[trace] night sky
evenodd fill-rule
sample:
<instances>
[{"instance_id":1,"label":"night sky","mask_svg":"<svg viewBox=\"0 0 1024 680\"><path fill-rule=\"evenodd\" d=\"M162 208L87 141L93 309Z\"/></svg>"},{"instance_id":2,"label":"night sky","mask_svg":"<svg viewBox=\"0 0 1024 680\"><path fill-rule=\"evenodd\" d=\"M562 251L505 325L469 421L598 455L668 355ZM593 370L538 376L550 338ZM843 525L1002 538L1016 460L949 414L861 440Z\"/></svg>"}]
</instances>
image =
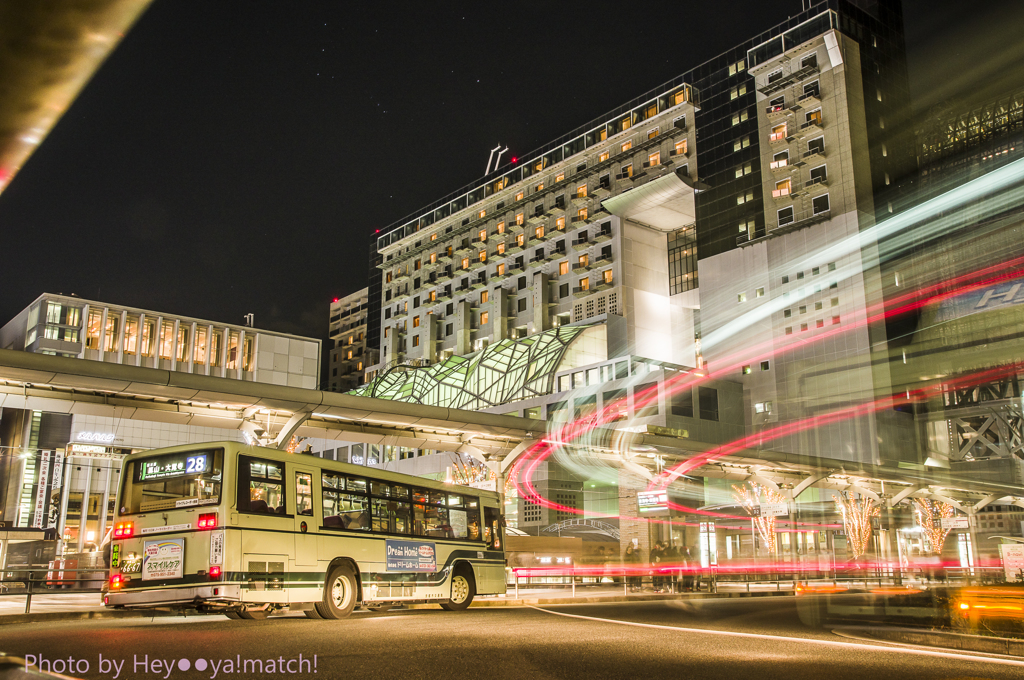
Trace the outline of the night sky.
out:
<instances>
[{"instance_id":1,"label":"night sky","mask_svg":"<svg viewBox=\"0 0 1024 680\"><path fill-rule=\"evenodd\" d=\"M505 143L513 153L525 154L801 10L800 0L735 0L729 3L659 2L390 3L188 0L155 0L0 198L0 323L6 322L42 292L71 293L102 301L236 324L253 311L257 327L326 338L329 301L365 286L370 235L483 175L490 148ZM913 94L922 109L960 92L976 98L1004 86L1008 76L1021 85L1023 2L954 3L949 0L906 0L905 7Z\"/></svg>"}]
</instances>

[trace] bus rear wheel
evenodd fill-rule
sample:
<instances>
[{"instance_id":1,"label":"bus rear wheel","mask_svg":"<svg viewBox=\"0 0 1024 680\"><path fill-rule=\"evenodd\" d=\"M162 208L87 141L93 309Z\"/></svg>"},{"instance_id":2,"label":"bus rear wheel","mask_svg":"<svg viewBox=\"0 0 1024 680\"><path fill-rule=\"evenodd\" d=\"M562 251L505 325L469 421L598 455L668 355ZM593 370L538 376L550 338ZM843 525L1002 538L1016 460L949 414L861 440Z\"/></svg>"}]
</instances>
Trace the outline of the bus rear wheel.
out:
<instances>
[{"instance_id":1,"label":"bus rear wheel","mask_svg":"<svg viewBox=\"0 0 1024 680\"><path fill-rule=\"evenodd\" d=\"M315 605L316 611L323 619L340 619L348 617L354 609L358 590L354 571L351 566L345 563L341 563L332 568L325 583L323 600Z\"/></svg>"},{"instance_id":2,"label":"bus rear wheel","mask_svg":"<svg viewBox=\"0 0 1024 680\"><path fill-rule=\"evenodd\" d=\"M467 609L470 605L475 595L475 584L471 569L463 566L456 569L451 581L451 598L446 602L440 603L440 606L447 611L459 611Z\"/></svg>"}]
</instances>

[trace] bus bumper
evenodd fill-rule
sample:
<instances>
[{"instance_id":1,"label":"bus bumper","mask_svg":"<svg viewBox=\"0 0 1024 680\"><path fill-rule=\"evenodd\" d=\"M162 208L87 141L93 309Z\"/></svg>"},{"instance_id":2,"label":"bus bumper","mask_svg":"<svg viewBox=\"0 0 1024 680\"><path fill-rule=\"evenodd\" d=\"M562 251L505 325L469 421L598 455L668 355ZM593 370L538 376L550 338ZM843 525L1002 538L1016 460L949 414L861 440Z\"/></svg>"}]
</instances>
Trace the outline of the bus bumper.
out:
<instances>
[{"instance_id":1,"label":"bus bumper","mask_svg":"<svg viewBox=\"0 0 1024 680\"><path fill-rule=\"evenodd\" d=\"M237 585L216 585L213 584L195 587L145 590L136 590L121 592L114 591L108 592L104 599L106 607L147 608L171 606L190 607L205 604L216 607L218 603L223 604L237 603L241 598L241 587Z\"/></svg>"}]
</instances>

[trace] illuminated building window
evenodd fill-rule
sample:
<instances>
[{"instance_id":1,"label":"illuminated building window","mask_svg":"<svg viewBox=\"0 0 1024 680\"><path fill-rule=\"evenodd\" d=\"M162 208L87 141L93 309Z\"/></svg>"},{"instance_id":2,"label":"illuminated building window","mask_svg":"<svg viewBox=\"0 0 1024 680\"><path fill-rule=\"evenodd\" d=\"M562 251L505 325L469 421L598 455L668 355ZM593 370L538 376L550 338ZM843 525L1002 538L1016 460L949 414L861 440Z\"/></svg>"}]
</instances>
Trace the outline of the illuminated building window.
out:
<instances>
[{"instance_id":1,"label":"illuminated building window","mask_svg":"<svg viewBox=\"0 0 1024 680\"><path fill-rule=\"evenodd\" d=\"M660 152L655 152L650 154L648 158L648 162L650 167L656 166L660 164Z\"/></svg>"},{"instance_id":2,"label":"illuminated building window","mask_svg":"<svg viewBox=\"0 0 1024 680\"><path fill-rule=\"evenodd\" d=\"M502 242L497 245L497 253L502 256L505 252L505 243Z\"/></svg>"},{"instance_id":3,"label":"illuminated building window","mask_svg":"<svg viewBox=\"0 0 1024 680\"><path fill-rule=\"evenodd\" d=\"M687 153L688 143L688 139L683 139L675 143L674 149L677 155L684 155Z\"/></svg>"},{"instance_id":4,"label":"illuminated building window","mask_svg":"<svg viewBox=\"0 0 1024 680\"><path fill-rule=\"evenodd\" d=\"M582 291L586 291L590 289L590 284L589 277L584 277L579 280L579 289Z\"/></svg>"},{"instance_id":5,"label":"illuminated building window","mask_svg":"<svg viewBox=\"0 0 1024 680\"><path fill-rule=\"evenodd\" d=\"M659 133L659 129L658 128L654 128L650 130L649 130L647 136L648 140L655 138Z\"/></svg>"},{"instance_id":6,"label":"illuminated building window","mask_svg":"<svg viewBox=\"0 0 1024 680\"><path fill-rule=\"evenodd\" d=\"M229 331L227 342L227 359L225 367L230 370L238 369L239 357L239 335L238 331Z\"/></svg>"},{"instance_id":7,"label":"illuminated building window","mask_svg":"<svg viewBox=\"0 0 1024 680\"><path fill-rule=\"evenodd\" d=\"M413 337L413 347L418 347L420 343L420 337L417 335Z\"/></svg>"},{"instance_id":8,"label":"illuminated building window","mask_svg":"<svg viewBox=\"0 0 1024 680\"><path fill-rule=\"evenodd\" d=\"M214 331L211 337L210 362L209 363L211 367L217 367L221 365L221 356L223 348L223 332ZM148 342L146 330L144 326L143 341L143 351L144 355L151 355L147 348ZM147 322L150 327L150 334L152 334L152 325Z\"/></svg>"},{"instance_id":9,"label":"illuminated building window","mask_svg":"<svg viewBox=\"0 0 1024 680\"><path fill-rule=\"evenodd\" d=\"M126 319L125 336L125 345L124 350L126 354L135 355L138 350L139 318L131 316ZM200 329L204 335L204 347L205 345L205 333L206 329Z\"/></svg>"},{"instance_id":10,"label":"illuminated building window","mask_svg":"<svg viewBox=\"0 0 1024 680\"><path fill-rule=\"evenodd\" d=\"M505 222L499 222L496 227L496 233L501 234L505 233Z\"/></svg>"},{"instance_id":11,"label":"illuminated building window","mask_svg":"<svg viewBox=\"0 0 1024 680\"><path fill-rule=\"evenodd\" d=\"M517 245L520 247L523 247L525 243L525 235L523 234L519 234L516 238Z\"/></svg>"},{"instance_id":12,"label":"illuminated building window","mask_svg":"<svg viewBox=\"0 0 1024 680\"><path fill-rule=\"evenodd\" d=\"M747 375L751 373L751 366L749 365L743 365L742 368L741 372L743 375Z\"/></svg>"},{"instance_id":13,"label":"illuminated building window","mask_svg":"<svg viewBox=\"0 0 1024 680\"><path fill-rule=\"evenodd\" d=\"M524 193L520 191L515 196L515 201L519 201L523 199L524 195Z\"/></svg>"},{"instance_id":14,"label":"illuminated building window","mask_svg":"<svg viewBox=\"0 0 1024 680\"><path fill-rule=\"evenodd\" d=\"M535 186L535 192L543 191L544 187L544 183L540 183Z\"/></svg>"},{"instance_id":15,"label":"illuminated building window","mask_svg":"<svg viewBox=\"0 0 1024 680\"><path fill-rule=\"evenodd\" d=\"M588 194L588 188L586 183L577 187L576 192L576 196L580 198L586 197Z\"/></svg>"},{"instance_id":16,"label":"illuminated building window","mask_svg":"<svg viewBox=\"0 0 1024 680\"><path fill-rule=\"evenodd\" d=\"M577 218L581 221L585 221L588 216L588 208L580 208L577 213Z\"/></svg>"},{"instance_id":17,"label":"illuminated building window","mask_svg":"<svg viewBox=\"0 0 1024 680\"><path fill-rule=\"evenodd\" d=\"M353 352L354 351L351 350L347 351L346 359L350 361L353 357Z\"/></svg>"},{"instance_id":18,"label":"illuminated building window","mask_svg":"<svg viewBox=\"0 0 1024 680\"><path fill-rule=\"evenodd\" d=\"M487 253L485 250L481 250L478 254L478 260L481 262L486 262L487 260Z\"/></svg>"},{"instance_id":19,"label":"illuminated building window","mask_svg":"<svg viewBox=\"0 0 1024 680\"><path fill-rule=\"evenodd\" d=\"M601 162L608 160L610 156L609 152L604 152L599 155L598 161Z\"/></svg>"},{"instance_id":20,"label":"illuminated building window","mask_svg":"<svg viewBox=\"0 0 1024 680\"><path fill-rule=\"evenodd\" d=\"M488 324L489 320L489 316L488 312L482 312L480 316L480 321L481 325L485 325Z\"/></svg>"},{"instance_id":21,"label":"illuminated building window","mask_svg":"<svg viewBox=\"0 0 1024 680\"><path fill-rule=\"evenodd\" d=\"M578 261L578 266L581 268L587 267L589 259L588 254L584 254L579 256Z\"/></svg>"},{"instance_id":22,"label":"illuminated building window","mask_svg":"<svg viewBox=\"0 0 1024 680\"><path fill-rule=\"evenodd\" d=\"M483 304L487 303L489 299L489 292L487 291L482 291L480 295L480 303Z\"/></svg>"},{"instance_id":23,"label":"illuminated building window","mask_svg":"<svg viewBox=\"0 0 1024 680\"><path fill-rule=\"evenodd\" d=\"M478 218L481 219L485 217L486 215L486 210L480 210L478 213Z\"/></svg>"},{"instance_id":24,"label":"illuminated building window","mask_svg":"<svg viewBox=\"0 0 1024 680\"><path fill-rule=\"evenodd\" d=\"M416 315L413 319L413 326L414 328L419 327L420 323L420 317Z\"/></svg>"},{"instance_id":25,"label":"illuminated building window","mask_svg":"<svg viewBox=\"0 0 1024 680\"><path fill-rule=\"evenodd\" d=\"M602 277L603 275L603 280L605 284L613 284L613 271L610 269L603 271Z\"/></svg>"},{"instance_id":26,"label":"illuminated building window","mask_svg":"<svg viewBox=\"0 0 1024 680\"><path fill-rule=\"evenodd\" d=\"M506 267L504 263L502 263L497 266L497 275L501 276L505 274L505 271Z\"/></svg>"},{"instance_id":27,"label":"illuminated building window","mask_svg":"<svg viewBox=\"0 0 1024 680\"><path fill-rule=\"evenodd\" d=\"M632 147L632 141L628 140L622 144L621 147L621 152L625 152L631 149Z\"/></svg>"},{"instance_id":28,"label":"illuminated building window","mask_svg":"<svg viewBox=\"0 0 1024 680\"><path fill-rule=\"evenodd\" d=\"M462 260L462 264L461 268L464 269L468 269L469 265L469 258L463 258Z\"/></svg>"},{"instance_id":29,"label":"illuminated building window","mask_svg":"<svg viewBox=\"0 0 1024 680\"><path fill-rule=\"evenodd\" d=\"M560 182L564 180L565 178L565 173L561 173L556 176L555 180L556 182Z\"/></svg>"},{"instance_id":30,"label":"illuminated building window","mask_svg":"<svg viewBox=\"0 0 1024 680\"><path fill-rule=\"evenodd\" d=\"M540 239L544 237L544 230L543 226L538 226L535 230L535 235L537 239Z\"/></svg>"},{"instance_id":31,"label":"illuminated building window","mask_svg":"<svg viewBox=\"0 0 1024 680\"><path fill-rule=\"evenodd\" d=\"M559 275L566 275L569 271L569 263L566 259L566 261L560 263L559 268Z\"/></svg>"},{"instance_id":32,"label":"illuminated building window","mask_svg":"<svg viewBox=\"0 0 1024 680\"><path fill-rule=\"evenodd\" d=\"M180 362L186 362L188 358L190 345L190 328L180 324L177 337L176 360Z\"/></svg>"},{"instance_id":33,"label":"illuminated building window","mask_svg":"<svg viewBox=\"0 0 1024 680\"><path fill-rule=\"evenodd\" d=\"M524 213L521 213L521 212L516 214L515 220L517 225L523 225L525 220L524 217Z\"/></svg>"},{"instance_id":34,"label":"illuminated building window","mask_svg":"<svg viewBox=\"0 0 1024 680\"><path fill-rule=\"evenodd\" d=\"M483 229L478 232L479 241L486 241L487 237L487 233L486 229Z\"/></svg>"},{"instance_id":35,"label":"illuminated building window","mask_svg":"<svg viewBox=\"0 0 1024 680\"><path fill-rule=\"evenodd\" d=\"M565 217L563 216L556 219L556 229L559 230L564 230L565 228Z\"/></svg>"},{"instance_id":36,"label":"illuminated building window","mask_svg":"<svg viewBox=\"0 0 1024 680\"><path fill-rule=\"evenodd\" d=\"M437 254L435 253L431 253L430 258L431 265L432 264L436 264L437 260Z\"/></svg>"},{"instance_id":37,"label":"illuminated building window","mask_svg":"<svg viewBox=\"0 0 1024 680\"><path fill-rule=\"evenodd\" d=\"M108 312L104 337L103 350L109 352L116 352L118 348L118 336L120 321L120 317L117 313Z\"/></svg>"}]
</instances>

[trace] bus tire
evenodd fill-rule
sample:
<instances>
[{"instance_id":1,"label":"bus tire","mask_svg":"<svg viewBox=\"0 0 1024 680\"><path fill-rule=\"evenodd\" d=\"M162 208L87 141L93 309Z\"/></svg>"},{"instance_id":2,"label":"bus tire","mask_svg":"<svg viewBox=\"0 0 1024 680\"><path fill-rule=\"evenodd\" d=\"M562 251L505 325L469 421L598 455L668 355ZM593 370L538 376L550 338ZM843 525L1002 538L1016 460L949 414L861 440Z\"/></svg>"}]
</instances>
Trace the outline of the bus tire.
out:
<instances>
[{"instance_id":1,"label":"bus tire","mask_svg":"<svg viewBox=\"0 0 1024 680\"><path fill-rule=\"evenodd\" d=\"M475 595L475 582L471 568L467 566L459 566L454 571L451 582L451 598L446 602L440 603L440 606L447 611L461 611L467 609L470 605Z\"/></svg>"},{"instance_id":2,"label":"bus tire","mask_svg":"<svg viewBox=\"0 0 1024 680\"><path fill-rule=\"evenodd\" d=\"M316 608L316 604L312 609L306 610L303 612L307 618L311 619L322 620L324 617L320 615L319 611Z\"/></svg>"},{"instance_id":3,"label":"bus tire","mask_svg":"<svg viewBox=\"0 0 1024 680\"><path fill-rule=\"evenodd\" d=\"M238 612L239 618L247 620L263 620L267 618L267 611L262 609L245 609Z\"/></svg>"},{"instance_id":4,"label":"bus tire","mask_svg":"<svg viewBox=\"0 0 1024 680\"><path fill-rule=\"evenodd\" d=\"M243 617L237 612L232 611L224 612L224 614L227 618L235 620L239 620Z\"/></svg>"},{"instance_id":5,"label":"bus tire","mask_svg":"<svg viewBox=\"0 0 1024 680\"><path fill-rule=\"evenodd\" d=\"M348 617L355 607L358 591L358 587L354 571L349 564L342 562L332 568L325 583L323 598L322 602L315 605L318 614L325 619L340 619Z\"/></svg>"}]
</instances>

